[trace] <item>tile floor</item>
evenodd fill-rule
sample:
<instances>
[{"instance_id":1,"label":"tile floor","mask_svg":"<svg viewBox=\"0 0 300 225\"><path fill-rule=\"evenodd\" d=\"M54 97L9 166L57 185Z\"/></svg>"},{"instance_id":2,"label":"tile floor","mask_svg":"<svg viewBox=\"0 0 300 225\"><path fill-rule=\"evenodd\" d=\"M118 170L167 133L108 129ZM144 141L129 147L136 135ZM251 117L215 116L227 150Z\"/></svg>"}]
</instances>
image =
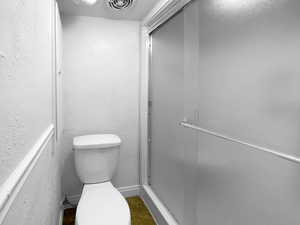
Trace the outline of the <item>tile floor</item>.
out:
<instances>
[{"instance_id":1,"label":"tile floor","mask_svg":"<svg viewBox=\"0 0 300 225\"><path fill-rule=\"evenodd\" d=\"M129 205L131 213L131 225L156 225L156 224L149 211L146 207L143 201L138 197L131 197L126 199ZM75 219L76 209L66 209L64 212L64 218L63 225L74 225L75 223Z\"/></svg>"}]
</instances>

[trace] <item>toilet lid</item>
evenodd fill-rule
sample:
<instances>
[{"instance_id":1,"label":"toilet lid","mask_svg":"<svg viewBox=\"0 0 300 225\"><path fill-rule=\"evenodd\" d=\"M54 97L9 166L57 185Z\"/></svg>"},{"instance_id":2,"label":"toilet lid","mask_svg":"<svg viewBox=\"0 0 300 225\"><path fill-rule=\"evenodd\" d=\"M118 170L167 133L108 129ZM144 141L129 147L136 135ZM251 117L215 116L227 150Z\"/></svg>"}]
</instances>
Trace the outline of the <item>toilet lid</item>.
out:
<instances>
[{"instance_id":1,"label":"toilet lid","mask_svg":"<svg viewBox=\"0 0 300 225\"><path fill-rule=\"evenodd\" d=\"M97 134L95 135L88 135L75 137L73 140L73 145L74 149L79 150L98 149L106 149L112 147L120 146L121 142L121 140L117 135L109 134Z\"/></svg>"},{"instance_id":2,"label":"toilet lid","mask_svg":"<svg viewBox=\"0 0 300 225\"><path fill-rule=\"evenodd\" d=\"M128 205L126 201L119 191L109 182L97 184L90 184L84 185L83 191L77 208L76 217L76 224L79 225L130 225L130 213Z\"/></svg>"}]
</instances>

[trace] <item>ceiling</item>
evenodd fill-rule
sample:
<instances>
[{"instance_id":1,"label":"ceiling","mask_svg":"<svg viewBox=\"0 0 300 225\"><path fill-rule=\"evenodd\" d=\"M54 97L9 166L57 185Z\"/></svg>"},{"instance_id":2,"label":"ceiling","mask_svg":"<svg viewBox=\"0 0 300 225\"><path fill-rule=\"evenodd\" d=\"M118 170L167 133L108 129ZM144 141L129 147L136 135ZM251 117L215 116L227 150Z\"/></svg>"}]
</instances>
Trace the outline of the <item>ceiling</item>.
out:
<instances>
[{"instance_id":1,"label":"ceiling","mask_svg":"<svg viewBox=\"0 0 300 225\"><path fill-rule=\"evenodd\" d=\"M119 11L115 11L107 7L105 0L99 0L96 4L91 6L80 4L79 5L73 2L73 0L57 0L60 10L64 15L80 16L103 17L112 19L131 20L139 20L143 19L159 0L136 0L133 6L129 9Z\"/></svg>"}]
</instances>

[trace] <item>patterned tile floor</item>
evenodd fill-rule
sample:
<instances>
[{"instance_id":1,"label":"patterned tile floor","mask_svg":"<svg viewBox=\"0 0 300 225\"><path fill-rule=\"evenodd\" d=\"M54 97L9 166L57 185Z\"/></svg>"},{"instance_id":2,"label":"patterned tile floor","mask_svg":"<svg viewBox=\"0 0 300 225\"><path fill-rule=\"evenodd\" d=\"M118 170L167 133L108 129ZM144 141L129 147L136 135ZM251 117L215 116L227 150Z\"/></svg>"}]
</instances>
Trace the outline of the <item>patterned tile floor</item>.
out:
<instances>
[{"instance_id":1,"label":"patterned tile floor","mask_svg":"<svg viewBox=\"0 0 300 225\"><path fill-rule=\"evenodd\" d=\"M131 213L131 225L156 225L156 224L149 211L146 207L143 201L138 197L131 197L126 199L129 205ZM64 211L64 218L63 225L74 225L75 223L75 219L76 209L68 209Z\"/></svg>"}]
</instances>

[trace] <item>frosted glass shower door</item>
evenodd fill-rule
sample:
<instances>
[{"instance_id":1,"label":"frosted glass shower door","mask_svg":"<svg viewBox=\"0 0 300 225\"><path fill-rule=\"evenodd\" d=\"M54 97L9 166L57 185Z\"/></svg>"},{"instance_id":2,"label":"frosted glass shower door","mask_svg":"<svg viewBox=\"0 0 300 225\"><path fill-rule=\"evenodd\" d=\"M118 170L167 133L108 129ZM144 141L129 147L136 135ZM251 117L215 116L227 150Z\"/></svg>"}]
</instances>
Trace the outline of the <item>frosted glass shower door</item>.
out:
<instances>
[{"instance_id":1,"label":"frosted glass shower door","mask_svg":"<svg viewBox=\"0 0 300 225\"><path fill-rule=\"evenodd\" d=\"M300 51L300 1L296 0L280 1L210 1L194 0L188 11L199 18L193 29L189 29L189 36L198 37L198 46L193 49L198 52L197 78L198 82L197 98L199 115L196 126L235 139L279 152L300 157L300 145L299 141L300 133L300 71L299 67ZM197 181L195 198L197 198L197 224L210 225L300 225L300 164L283 159L255 148L223 139L211 134L196 131L199 139L198 156L196 169Z\"/></svg>"},{"instance_id":2,"label":"frosted glass shower door","mask_svg":"<svg viewBox=\"0 0 300 225\"><path fill-rule=\"evenodd\" d=\"M150 136L151 140L149 148L150 150L150 176L151 188L179 222L183 222L184 180L183 174L184 162L183 135L183 131L178 122L184 118L184 56L183 52L184 48L184 34L183 13L181 12L173 17L166 23L152 33L152 51L151 64L150 87L150 128Z\"/></svg>"},{"instance_id":3,"label":"frosted glass shower door","mask_svg":"<svg viewBox=\"0 0 300 225\"><path fill-rule=\"evenodd\" d=\"M300 164L273 155L242 144L222 139L212 134L218 134L260 147L269 149L300 158L300 71L299 67L300 49L300 0L276 1L254 1L250 4L243 4L244 1L231 1L215 0L211 1L193 0L179 13L152 33L152 49L150 81L150 179L152 188L180 225L300 225ZM180 121L185 119L190 124L210 132L210 134L179 126Z\"/></svg>"}]
</instances>

